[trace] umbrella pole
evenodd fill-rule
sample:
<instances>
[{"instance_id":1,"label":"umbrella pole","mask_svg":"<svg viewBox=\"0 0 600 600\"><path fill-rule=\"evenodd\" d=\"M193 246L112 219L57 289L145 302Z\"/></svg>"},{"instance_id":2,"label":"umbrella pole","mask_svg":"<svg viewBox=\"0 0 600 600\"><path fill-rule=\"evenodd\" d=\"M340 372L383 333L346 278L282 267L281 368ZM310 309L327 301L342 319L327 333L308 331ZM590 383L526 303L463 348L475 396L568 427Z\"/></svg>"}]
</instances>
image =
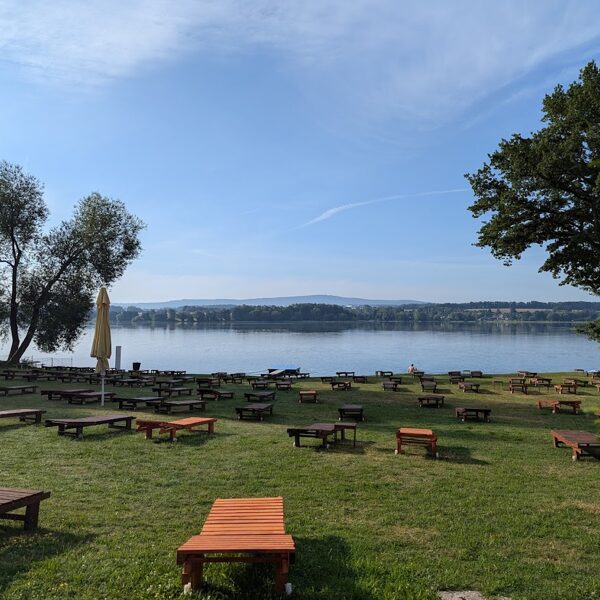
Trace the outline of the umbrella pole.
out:
<instances>
[{"instance_id":1,"label":"umbrella pole","mask_svg":"<svg viewBox=\"0 0 600 600\"><path fill-rule=\"evenodd\" d=\"M104 406L104 398L105 384L104 371L101 376L101 406Z\"/></svg>"}]
</instances>

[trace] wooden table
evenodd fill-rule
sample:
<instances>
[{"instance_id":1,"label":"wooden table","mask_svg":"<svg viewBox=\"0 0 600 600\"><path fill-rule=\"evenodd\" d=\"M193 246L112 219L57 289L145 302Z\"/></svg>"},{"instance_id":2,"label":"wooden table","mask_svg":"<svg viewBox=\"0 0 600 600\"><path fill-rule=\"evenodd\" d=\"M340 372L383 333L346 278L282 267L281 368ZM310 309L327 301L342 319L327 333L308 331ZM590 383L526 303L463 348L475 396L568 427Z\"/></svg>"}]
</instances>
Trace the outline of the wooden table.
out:
<instances>
[{"instance_id":1,"label":"wooden table","mask_svg":"<svg viewBox=\"0 0 600 600\"><path fill-rule=\"evenodd\" d=\"M256 391L254 392L245 392L244 397L246 401L256 401L275 400L275 391Z\"/></svg>"},{"instance_id":2,"label":"wooden table","mask_svg":"<svg viewBox=\"0 0 600 600\"><path fill-rule=\"evenodd\" d=\"M240 407L236 407L235 411L238 416L238 419L242 420L245 417L255 418L261 421L263 420L265 415L271 416L273 413L273 403L251 403Z\"/></svg>"},{"instance_id":3,"label":"wooden table","mask_svg":"<svg viewBox=\"0 0 600 600\"><path fill-rule=\"evenodd\" d=\"M429 455L437 458L437 436L431 429L407 428L399 428L396 433L396 447L395 454L399 454L402 453L402 445L416 445L425 447Z\"/></svg>"},{"instance_id":4,"label":"wooden table","mask_svg":"<svg viewBox=\"0 0 600 600\"><path fill-rule=\"evenodd\" d=\"M346 418L350 418L356 420L364 421L364 410L362 405L352 404L345 404L338 409L339 417L339 421L342 421Z\"/></svg>"},{"instance_id":5,"label":"wooden table","mask_svg":"<svg viewBox=\"0 0 600 600\"><path fill-rule=\"evenodd\" d=\"M192 537L177 549L177 563L183 565L182 582L193 591L201 588L203 581L203 572L205 563L217 562L270 563L275 566L275 594L280 597L286 589L290 565L293 561L295 553L295 544L291 535L285 534L283 507L283 498L252 498L218 499L214 502L200 534Z\"/></svg>"},{"instance_id":6,"label":"wooden table","mask_svg":"<svg viewBox=\"0 0 600 600\"><path fill-rule=\"evenodd\" d=\"M570 409L573 414L578 414L581 406L581 400L551 399L546 399L544 400L538 400L537 404L539 409L546 408L544 407L551 408L553 413L559 413L562 407Z\"/></svg>"},{"instance_id":7,"label":"wooden table","mask_svg":"<svg viewBox=\"0 0 600 600\"><path fill-rule=\"evenodd\" d=\"M488 422L490 421L491 409L486 408L472 407L456 407L455 410L455 416L463 421L473 419L479 421L481 416L483 421Z\"/></svg>"},{"instance_id":8,"label":"wooden table","mask_svg":"<svg viewBox=\"0 0 600 600\"><path fill-rule=\"evenodd\" d=\"M318 403L318 392L315 390L299 390L299 403L307 402Z\"/></svg>"},{"instance_id":9,"label":"wooden table","mask_svg":"<svg viewBox=\"0 0 600 600\"><path fill-rule=\"evenodd\" d=\"M32 531L36 529L38 525L40 502L50 497L50 492L12 488L0 487L0 519L5 520L23 521L25 531ZM25 514L15 514L14 511L25 507Z\"/></svg>"},{"instance_id":10,"label":"wooden table","mask_svg":"<svg viewBox=\"0 0 600 600\"><path fill-rule=\"evenodd\" d=\"M555 448L565 445L572 449L572 458L574 461L583 456L592 456L600 460L600 439L594 434L586 431L576 430L553 430L551 433L553 440L553 444Z\"/></svg>"},{"instance_id":11,"label":"wooden table","mask_svg":"<svg viewBox=\"0 0 600 600\"><path fill-rule=\"evenodd\" d=\"M300 438L315 438L321 440L321 447L325 449L329 447L329 437L331 436L335 442L336 431L335 424L327 423L316 423L302 427L288 428L287 432L290 437L294 437L294 447L301 447Z\"/></svg>"},{"instance_id":12,"label":"wooden table","mask_svg":"<svg viewBox=\"0 0 600 600\"><path fill-rule=\"evenodd\" d=\"M420 407L430 407L439 408L440 406L444 406L444 402L445 398L443 395L438 395L434 396L421 396L417 398L418 403Z\"/></svg>"}]
</instances>

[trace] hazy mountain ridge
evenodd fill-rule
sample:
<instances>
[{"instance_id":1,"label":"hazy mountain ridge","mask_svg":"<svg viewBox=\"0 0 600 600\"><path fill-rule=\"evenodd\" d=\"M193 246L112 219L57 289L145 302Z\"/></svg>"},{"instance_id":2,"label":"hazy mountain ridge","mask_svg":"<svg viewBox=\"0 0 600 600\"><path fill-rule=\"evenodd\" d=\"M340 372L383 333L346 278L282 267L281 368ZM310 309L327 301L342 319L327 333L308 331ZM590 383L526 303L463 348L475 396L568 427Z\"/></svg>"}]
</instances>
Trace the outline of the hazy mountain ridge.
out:
<instances>
[{"instance_id":1,"label":"hazy mountain ridge","mask_svg":"<svg viewBox=\"0 0 600 600\"><path fill-rule=\"evenodd\" d=\"M374 306L396 306L416 304L428 304L424 302L415 300L389 300L367 299L329 295L308 295L304 296L298 296L263 298L239 299L185 299L160 302L134 302L124 303L115 302L112 306L133 306L145 309L177 308L185 306L211 306L230 307L243 305L256 306L289 306L295 304L323 304L359 306L369 305Z\"/></svg>"}]
</instances>

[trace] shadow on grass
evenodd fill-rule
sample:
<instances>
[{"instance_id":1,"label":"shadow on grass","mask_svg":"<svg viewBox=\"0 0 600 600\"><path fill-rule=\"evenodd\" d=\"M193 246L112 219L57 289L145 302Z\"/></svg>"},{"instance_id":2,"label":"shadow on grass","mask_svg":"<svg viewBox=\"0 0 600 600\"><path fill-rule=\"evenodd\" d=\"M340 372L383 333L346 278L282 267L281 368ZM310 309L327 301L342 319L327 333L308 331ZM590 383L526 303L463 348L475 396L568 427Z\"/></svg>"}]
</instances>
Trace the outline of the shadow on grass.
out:
<instances>
[{"instance_id":1,"label":"shadow on grass","mask_svg":"<svg viewBox=\"0 0 600 600\"><path fill-rule=\"evenodd\" d=\"M438 460L460 464L483 465L490 465L489 461L482 460L472 457L470 449L462 446L449 446L445 445L439 449L439 456Z\"/></svg>"},{"instance_id":2,"label":"shadow on grass","mask_svg":"<svg viewBox=\"0 0 600 600\"><path fill-rule=\"evenodd\" d=\"M12 580L21 574L30 571L35 563L44 561L93 540L94 535L80 535L50 530L41 528L32 533L24 532L21 524L13 526L0 526L0 597Z\"/></svg>"},{"instance_id":3,"label":"shadow on grass","mask_svg":"<svg viewBox=\"0 0 600 600\"><path fill-rule=\"evenodd\" d=\"M332 535L318 538L295 538L296 548L296 561L290 568L290 581L293 586L293 597L314 600L320 599L375 600L375 596L359 586L357 572L352 568L350 546L345 540L337 536ZM274 593L274 567L268 564L244 564L235 563L225 566L209 565L205 571L205 585L195 598L255 600L281 599L282 595Z\"/></svg>"}]
</instances>

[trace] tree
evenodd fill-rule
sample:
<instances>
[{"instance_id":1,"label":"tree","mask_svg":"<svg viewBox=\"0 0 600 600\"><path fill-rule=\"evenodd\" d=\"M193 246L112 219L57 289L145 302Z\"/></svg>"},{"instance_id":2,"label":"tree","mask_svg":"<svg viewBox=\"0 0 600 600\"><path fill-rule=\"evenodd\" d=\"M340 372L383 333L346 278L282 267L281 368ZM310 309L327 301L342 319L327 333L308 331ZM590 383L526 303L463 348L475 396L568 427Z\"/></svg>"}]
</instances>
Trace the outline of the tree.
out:
<instances>
[{"instance_id":1,"label":"tree","mask_svg":"<svg viewBox=\"0 0 600 600\"><path fill-rule=\"evenodd\" d=\"M509 140L502 139L497 149L477 172L466 175L477 200L468 208L475 218L487 217L479 231L477 246L490 248L492 255L510 265L532 246L538 245L545 249L547 257L538 271L551 273L563 285L572 285L598 295L600 291L600 70L593 60L581 70L579 78L566 89L559 85L543 101L543 128L527 137L515 133Z\"/></svg>"},{"instance_id":2,"label":"tree","mask_svg":"<svg viewBox=\"0 0 600 600\"><path fill-rule=\"evenodd\" d=\"M0 328L12 338L7 360L13 364L20 360L33 340L42 351L51 352L60 348L70 349L81 334L92 310L94 296L101 285L109 285L122 276L128 265L139 255L141 248L139 234L144 227L143 222L127 211L124 203L94 193L80 200L71 219L47 230L48 210L43 198L43 187L37 179L23 171L21 167L2 161L0 165L0 279L3 283L0 293Z\"/></svg>"}]
</instances>

